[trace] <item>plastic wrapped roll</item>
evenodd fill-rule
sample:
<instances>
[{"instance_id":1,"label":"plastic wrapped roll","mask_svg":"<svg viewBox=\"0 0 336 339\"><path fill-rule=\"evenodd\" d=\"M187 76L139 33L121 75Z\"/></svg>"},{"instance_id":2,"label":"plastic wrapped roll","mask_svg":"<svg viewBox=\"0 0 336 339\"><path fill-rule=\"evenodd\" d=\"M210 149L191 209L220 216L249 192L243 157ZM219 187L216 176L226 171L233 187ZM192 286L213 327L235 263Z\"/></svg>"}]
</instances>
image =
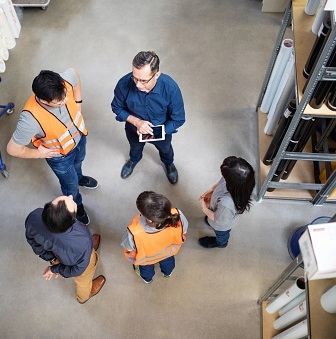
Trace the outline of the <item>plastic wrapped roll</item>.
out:
<instances>
[{"instance_id":1,"label":"plastic wrapped roll","mask_svg":"<svg viewBox=\"0 0 336 339\"><path fill-rule=\"evenodd\" d=\"M315 19L312 26L312 32L316 35L317 35L322 24L324 19L330 15L329 11L325 11L324 9L326 4L326 0L321 0L319 5Z\"/></svg>"},{"instance_id":2,"label":"plastic wrapped roll","mask_svg":"<svg viewBox=\"0 0 336 339\"><path fill-rule=\"evenodd\" d=\"M280 330L282 330L290 325L291 325L296 322L305 318L307 314L306 306L306 302L301 302L301 303L274 321L273 325L275 329Z\"/></svg>"},{"instance_id":3,"label":"plastic wrapped roll","mask_svg":"<svg viewBox=\"0 0 336 339\"><path fill-rule=\"evenodd\" d=\"M292 51L291 55L288 61L284 71L275 95L270 109L267 118L267 122L264 129L264 133L268 135L272 135L274 134L281 116L288 104L288 100L289 100L293 97L292 94L294 90L295 82L294 52Z\"/></svg>"},{"instance_id":4,"label":"plastic wrapped roll","mask_svg":"<svg viewBox=\"0 0 336 339\"><path fill-rule=\"evenodd\" d=\"M261 112L268 113L275 95L276 91L278 87L283 73L293 48L293 40L289 39L285 39L282 43L277 57L273 69L270 79L268 83L260 109Z\"/></svg>"},{"instance_id":5,"label":"plastic wrapped roll","mask_svg":"<svg viewBox=\"0 0 336 339\"><path fill-rule=\"evenodd\" d=\"M305 293L301 293L301 294L291 301L278 311L279 316L281 316L283 315L293 308L306 300L306 296Z\"/></svg>"},{"instance_id":6,"label":"plastic wrapped roll","mask_svg":"<svg viewBox=\"0 0 336 339\"><path fill-rule=\"evenodd\" d=\"M6 69L5 61L1 59L0 60L0 73L4 73Z\"/></svg>"},{"instance_id":7,"label":"plastic wrapped roll","mask_svg":"<svg viewBox=\"0 0 336 339\"><path fill-rule=\"evenodd\" d=\"M299 339L307 336L308 334L308 328L307 321L306 319L304 320L292 327L291 327L285 331L284 331L277 335L271 338L274 339Z\"/></svg>"},{"instance_id":8,"label":"plastic wrapped roll","mask_svg":"<svg viewBox=\"0 0 336 339\"><path fill-rule=\"evenodd\" d=\"M300 277L296 279L295 283L288 288L271 302L267 305L266 310L268 313L272 314L276 312L299 295L299 294L303 293L305 289L305 285L303 277Z\"/></svg>"},{"instance_id":9,"label":"plastic wrapped roll","mask_svg":"<svg viewBox=\"0 0 336 339\"><path fill-rule=\"evenodd\" d=\"M0 7L0 33L2 41L2 42L7 49L11 49L15 47L16 46L16 42L15 39L12 34L6 18L4 13L2 9Z\"/></svg>"},{"instance_id":10,"label":"plastic wrapped roll","mask_svg":"<svg viewBox=\"0 0 336 339\"><path fill-rule=\"evenodd\" d=\"M309 120L307 120L307 122L294 150L296 152L302 152L307 143L316 127L316 125L318 121L318 119L313 118ZM281 175L281 179L286 180L289 176L295 165L297 161L298 160L288 160L284 170Z\"/></svg>"},{"instance_id":11,"label":"plastic wrapped roll","mask_svg":"<svg viewBox=\"0 0 336 339\"><path fill-rule=\"evenodd\" d=\"M274 136L263 159L263 163L266 165L270 165L272 163L275 156L283 139L283 138L287 131L289 125L296 110L296 100L291 100L287 108L281 117L279 123L278 127Z\"/></svg>"},{"instance_id":12,"label":"plastic wrapped roll","mask_svg":"<svg viewBox=\"0 0 336 339\"><path fill-rule=\"evenodd\" d=\"M315 41L309 56L303 70L303 74L307 79L309 75L313 68L315 63L319 56L322 50L327 37L330 32L331 21L329 16L323 20L323 22L320 30L318 33Z\"/></svg>"},{"instance_id":13,"label":"plastic wrapped roll","mask_svg":"<svg viewBox=\"0 0 336 339\"><path fill-rule=\"evenodd\" d=\"M336 285L334 285L334 286L325 292L322 296L320 301L322 307L326 312L334 314L336 313Z\"/></svg>"},{"instance_id":14,"label":"plastic wrapped roll","mask_svg":"<svg viewBox=\"0 0 336 339\"><path fill-rule=\"evenodd\" d=\"M307 15L315 15L317 10L320 3L320 0L308 0L306 5L305 10L304 10Z\"/></svg>"},{"instance_id":15,"label":"plastic wrapped roll","mask_svg":"<svg viewBox=\"0 0 336 339\"><path fill-rule=\"evenodd\" d=\"M336 86L332 86L334 87L331 89L329 97L326 103L327 107L331 110L336 111Z\"/></svg>"},{"instance_id":16,"label":"plastic wrapped roll","mask_svg":"<svg viewBox=\"0 0 336 339\"><path fill-rule=\"evenodd\" d=\"M300 145L300 139L304 138L306 139L308 135L308 140L311 134L311 125L316 121L310 117L302 117L300 120L298 125L287 147L286 151L290 152L294 152L298 150L298 146ZM288 167L289 163L293 162L293 167L297 161L293 160L281 160L275 173L271 181L279 182L281 178L282 179L286 179L284 177L288 172L284 173ZM266 191L271 192L275 190L275 188L268 188ZM290 172L289 171L288 176Z\"/></svg>"},{"instance_id":17,"label":"plastic wrapped roll","mask_svg":"<svg viewBox=\"0 0 336 339\"><path fill-rule=\"evenodd\" d=\"M3 41L0 33L0 59L4 59L2 60L7 61L9 57L9 53L7 48L4 46Z\"/></svg>"}]
</instances>

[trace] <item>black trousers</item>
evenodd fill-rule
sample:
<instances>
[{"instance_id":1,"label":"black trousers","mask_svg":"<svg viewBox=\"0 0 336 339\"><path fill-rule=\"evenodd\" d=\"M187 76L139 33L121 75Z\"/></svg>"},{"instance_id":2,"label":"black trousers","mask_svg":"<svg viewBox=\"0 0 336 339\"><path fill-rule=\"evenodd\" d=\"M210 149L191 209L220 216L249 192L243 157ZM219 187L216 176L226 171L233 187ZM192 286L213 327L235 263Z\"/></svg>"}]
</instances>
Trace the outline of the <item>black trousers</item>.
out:
<instances>
[{"instance_id":1,"label":"black trousers","mask_svg":"<svg viewBox=\"0 0 336 339\"><path fill-rule=\"evenodd\" d=\"M130 145L130 150L129 154L131 162L137 163L141 160L144 146L147 142L139 142L139 137L136 127L126 121L125 130L128 141ZM150 142L149 143L153 144L157 148L159 152L161 161L166 165L172 164L174 160L174 153L173 148L171 143L172 141L172 134L165 134L165 140Z\"/></svg>"}]
</instances>

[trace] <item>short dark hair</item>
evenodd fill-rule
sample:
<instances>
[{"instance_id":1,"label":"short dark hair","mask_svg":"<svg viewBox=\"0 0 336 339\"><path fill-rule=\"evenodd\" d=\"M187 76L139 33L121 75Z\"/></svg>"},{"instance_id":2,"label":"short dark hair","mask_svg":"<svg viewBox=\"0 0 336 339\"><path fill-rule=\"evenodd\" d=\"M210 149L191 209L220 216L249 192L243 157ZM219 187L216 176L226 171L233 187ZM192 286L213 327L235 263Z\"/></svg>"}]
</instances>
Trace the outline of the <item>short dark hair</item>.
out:
<instances>
[{"instance_id":1,"label":"short dark hair","mask_svg":"<svg viewBox=\"0 0 336 339\"><path fill-rule=\"evenodd\" d=\"M138 197L136 201L136 205L140 213L147 219L152 221L155 228L160 229L171 226L177 227L180 220L179 213L175 214L171 213L172 206L171 203L164 195L156 193L152 191L143 191Z\"/></svg>"},{"instance_id":2,"label":"short dark hair","mask_svg":"<svg viewBox=\"0 0 336 339\"><path fill-rule=\"evenodd\" d=\"M59 74L52 71L46 70L42 70L39 75L34 78L32 85L32 89L36 96L40 99L50 102L54 100L58 100L59 101L63 100L66 94L66 90L63 78Z\"/></svg>"},{"instance_id":3,"label":"short dark hair","mask_svg":"<svg viewBox=\"0 0 336 339\"><path fill-rule=\"evenodd\" d=\"M227 189L231 195L235 205L238 214L242 214L244 211L248 211L251 206L251 197L255 184L255 172L251 165L244 159L239 157L233 156L225 158L220 168L223 176L226 182Z\"/></svg>"},{"instance_id":4,"label":"short dark hair","mask_svg":"<svg viewBox=\"0 0 336 339\"><path fill-rule=\"evenodd\" d=\"M152 51L140 51L134 58L132 62L132 64L135 68L139 69L149 64L151 69L152 74L158 72L159 68L160 60L156 53Z\"/></svg>"},{"instance_id":5,"label":"short dark hair","mask_svg":"<svg viewBox=\"0 0 336 339\"><path fill-rule=\"evenodd\" d=\"M66 231L75 223L76 217L76 212L70 212L67 207L64 200L59 200L56 205L52 201L47 203L46 203L42 212L42 220L45 225L50 232L55 233L62 233Z\"/></svg>"}]
</instances>

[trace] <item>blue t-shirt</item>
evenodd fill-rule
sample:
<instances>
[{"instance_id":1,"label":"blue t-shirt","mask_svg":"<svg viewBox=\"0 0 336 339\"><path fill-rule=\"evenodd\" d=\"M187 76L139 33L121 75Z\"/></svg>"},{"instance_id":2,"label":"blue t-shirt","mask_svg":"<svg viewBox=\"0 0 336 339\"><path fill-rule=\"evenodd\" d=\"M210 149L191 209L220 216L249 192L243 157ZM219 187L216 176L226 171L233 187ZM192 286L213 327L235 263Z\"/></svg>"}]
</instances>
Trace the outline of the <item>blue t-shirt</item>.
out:
<instances>
[{"instance_id":1,"label":"blue t-shirt","mask_svg":"<svg viewBox=\"0 0 336 339\"><path fill-rule=\"evenodd\" d=\"M166 134L171 134L176 132L178 128L184 124L185 120L185 113L183 100L181 92L176 82L169 76L161 73L154 88L148 93L139 90L131 78L132 73L129 73L119 80L114 91L114 97L111 106L113 111L116 115L116 121L125 122L129 115L151 122L154 126L164 124Z\"/></svg>"}]
</instances>

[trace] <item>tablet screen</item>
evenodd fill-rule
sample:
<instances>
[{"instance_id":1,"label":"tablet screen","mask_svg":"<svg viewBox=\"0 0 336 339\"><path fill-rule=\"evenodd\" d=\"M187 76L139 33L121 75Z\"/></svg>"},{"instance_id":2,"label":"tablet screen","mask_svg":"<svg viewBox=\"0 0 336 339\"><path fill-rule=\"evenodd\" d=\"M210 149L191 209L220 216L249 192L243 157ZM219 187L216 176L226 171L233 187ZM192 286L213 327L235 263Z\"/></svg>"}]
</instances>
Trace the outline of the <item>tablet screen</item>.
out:
<instances>
[{"instance_id":1,"label":"tablet screen","mask_svg":"<svg viewBox=\"0 0 336 339\"><path fill-rule=\"evenodd\" d=\"M140 134L139 139L140 142L152 141L156 141L163 140L165 139L164 126L165 125L160 125L152 127L153 131L153 135L149 134Z\"/></svg>"}]
</instances>

